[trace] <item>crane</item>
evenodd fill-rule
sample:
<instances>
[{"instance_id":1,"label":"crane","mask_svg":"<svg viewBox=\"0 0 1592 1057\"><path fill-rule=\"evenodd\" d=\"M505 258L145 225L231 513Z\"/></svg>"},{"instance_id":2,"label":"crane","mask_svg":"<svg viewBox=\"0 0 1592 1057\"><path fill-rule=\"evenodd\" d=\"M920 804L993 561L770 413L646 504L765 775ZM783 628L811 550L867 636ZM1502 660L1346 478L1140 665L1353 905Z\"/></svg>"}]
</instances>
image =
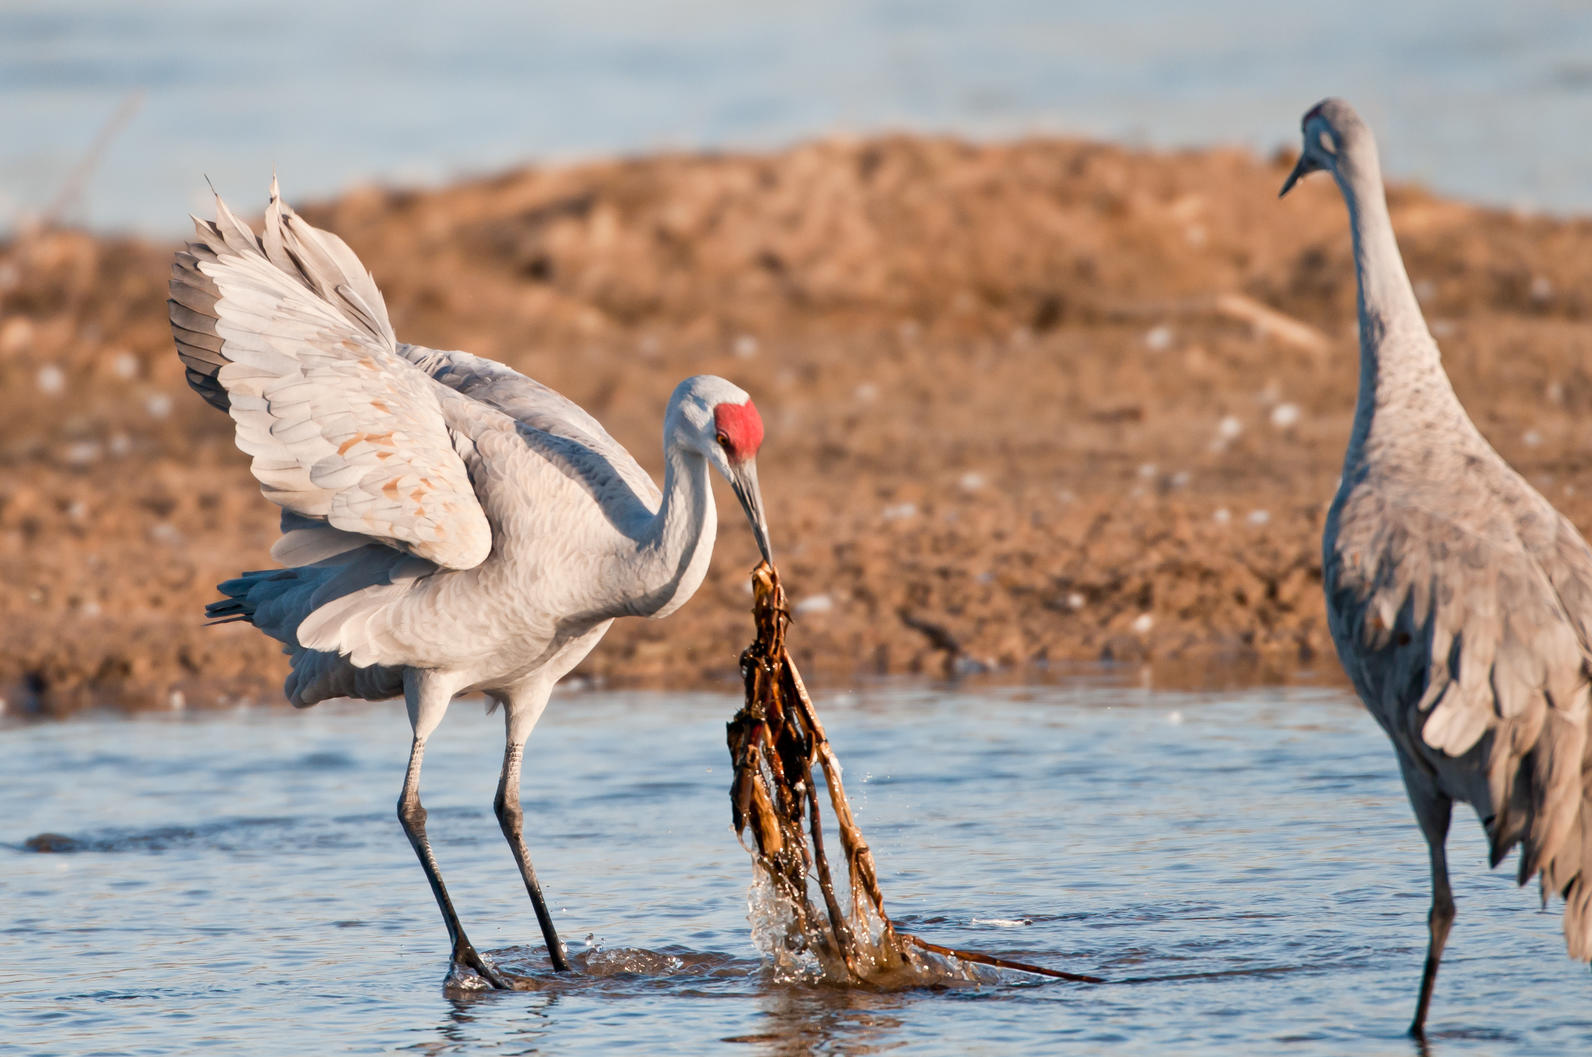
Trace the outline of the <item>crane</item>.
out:
<instances>
[{"instance_id":1,"label":"crane","mask_svg":"<svg viewBox=\"0 0 1592 1057\"><path fill-rule=\"evenodd\" d=\"M1538 876L1544 905L1553 893L1564 897L1563 930L1568 954L1581 962L1592 958L1592 743L1589 739L1589 681L1592 677L1592 551L1572 524L1498 455L1473 424L1453 390L1408 279L1386 205L1376 144L1367 123L1344 101L1330 98L1310 109L1302 119L1303 150L1280 193L1314 170L1332 174L1347 204L1357 277L1360 359L1358 400L1339 487L1327 515L1323 541L1323 577L1330 630L1340 659L1358 694L1393 743L1406 791L1429 850L1431 877L1428 950L1410 1034L1422 1037L1438 968L1455 914L1445 850L1453 802L1470 803L1485 828L1493 867L1519 844L1518 884Z\"/></svg>"},{"instance_id":2,"label":"crane","mask_svg":"<svg viewBox=\"0 0 1592 1057\"><path fill-rule=\"evenodd\" d=\"M197 238L175 256L168 305L175 342L191 388L229 416L263 494L281 507L281 535L270 553L283 567L245 573L218 586L224 597L205 610L217 622L246 621L283 644L292 665L283 690L301 708L334 697L404 699L414 735L397 811L448 928L454 972L472 970L496 989L511 985L471 944L453 907L427 836L419 783L425 745L456 695L483 693L505 718L505 751L493 808L525 883L555 970L570 968L527 852L519 791L523 749L557 682L590 652L619 616L665 617L681 607L703 583L715 539L716 517L710 470L730 482L765 560L773 560L755 463L764 427L749 394L722 378L702 374L679 383L664 409L662 490L592 416L559 393L491 359L397 342L375 279L342 240L307 223L282 201L275 179L259 236L216 196L216 220L195 220Z\"/></svg>"}]
</instances>

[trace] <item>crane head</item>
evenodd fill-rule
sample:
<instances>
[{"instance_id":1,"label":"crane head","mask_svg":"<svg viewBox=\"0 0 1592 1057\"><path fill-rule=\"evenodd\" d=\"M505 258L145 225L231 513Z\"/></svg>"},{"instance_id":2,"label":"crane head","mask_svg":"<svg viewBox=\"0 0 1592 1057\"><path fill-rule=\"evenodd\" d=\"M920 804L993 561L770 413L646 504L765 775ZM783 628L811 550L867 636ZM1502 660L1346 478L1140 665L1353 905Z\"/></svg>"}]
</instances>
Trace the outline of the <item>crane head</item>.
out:
<instances>
[{"instance_id":1,"label":"crane head","mask_svg":"<svg viewBox=\"0 0 1592 1057\"><path fill-rule=\"evenodd\" d=\"M666 418L666 443L697 452L729 482L749 521L763 560L773 564L772 552L756 466L756 457L764 435L763 423L750 395L723 378L702 374L680 383L671 399Z\"/></svg>"},{"instance_id":2,"label":"crane head","mask_svg":"<svg viewBox=\"0 0 1592 1057\"><path fill-rule=\"evenodd\" d=\"M1285 196L1300 178L1312 172L1323 171L1338 174L1341 167L1354 164L1354 157L1376 149L1370 130L1350 104L1338 98L1328 98L1318 103L1305 113L1301 121L1303 144L1298 162L1287 178L1278 196ZM1377 162L1374 154L1368 159L1373 165Z\"/></svg>"}]
</instances>

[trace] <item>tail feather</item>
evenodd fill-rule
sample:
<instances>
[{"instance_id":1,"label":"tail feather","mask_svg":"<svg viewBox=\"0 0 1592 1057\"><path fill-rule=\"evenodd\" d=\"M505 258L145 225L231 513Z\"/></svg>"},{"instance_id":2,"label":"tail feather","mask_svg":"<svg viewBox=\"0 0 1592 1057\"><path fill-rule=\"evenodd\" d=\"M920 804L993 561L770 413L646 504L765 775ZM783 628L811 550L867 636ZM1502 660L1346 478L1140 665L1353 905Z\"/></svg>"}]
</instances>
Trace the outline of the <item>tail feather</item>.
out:
<instances>
[{"instance_id":1,"label":"tail feather","mask_svg":"<svg viewBox=\"0 0 1592 1057\"><path fill-rule=\"evenodd\" d=\"M402 691L402 668L368 664L362 666L336 650L317 649L300 641L299 628L325 604L361 617L364 609L385 603L392 588L390 576L395 567L416 561L386 548L368 546L350 560L271 570L248 571L217 586L224 597L205 606L212 623L248 622L283 644L293 666L283 688L290 702L302 708L332 697L348 696L375 700L394 696Z\"/></svg>"},{"instance_id":2,"label":"tail feather","mask_svg":"<svg viewBox=\"0 0 1592 1057\"><path fill-rule=\"evenodd\" d=\"M351 324L389 348L397 346L385 303L374 281L352 250L337 235L311 227L281 201L278 184L273 178L262 233L258 237L216 196L217 217L213 222L193 217L197 239L176 253L170 279L169 315L178 352L186 368L186 381L208 402L225 412L232 404L218 374L229 361L217 329L220 292L215 280L199 266L228 259L241 270L255 262L274 266L281 274L266 277L273 283L294 282L340 313ZM247 344L244 335L233 335L234 346Z\"/></svg>"},{"instance_id":3,"label":"tail feather","mask_svg":"<svg viewBox=\"0 0 1592 1057\"><path fill-rule=\"evenodd\" d=\"M1563 926L1568 956L1581 961L1592 961L1592 750L1582 716L1588 702L1583 698L1577 707L1548 707L1535 715L1534 721L1508 724L1499 729L1490 747L1489 788L1493 813L1486 826L1490 842L1489 862L1494 867L1518 845L1520 853L1516 879L1521 886L1537 877L1545 907L1554 894L1564 897Z\"/></svg>"},{"instance_id":4,"label":"tail feather","mask_svg":"<svg viewBox=\"0 0 1592 1057\"><path fill-rule=\"evenodd\" d=\"M1540 875L1544 903L1554 891L1564 897L1563 931L1569 956L1580 961L1592 961L1592 767L1581 774L1582 784L1578 817L1551 861L1545 862Z\"/></svg>"}]
</instances>

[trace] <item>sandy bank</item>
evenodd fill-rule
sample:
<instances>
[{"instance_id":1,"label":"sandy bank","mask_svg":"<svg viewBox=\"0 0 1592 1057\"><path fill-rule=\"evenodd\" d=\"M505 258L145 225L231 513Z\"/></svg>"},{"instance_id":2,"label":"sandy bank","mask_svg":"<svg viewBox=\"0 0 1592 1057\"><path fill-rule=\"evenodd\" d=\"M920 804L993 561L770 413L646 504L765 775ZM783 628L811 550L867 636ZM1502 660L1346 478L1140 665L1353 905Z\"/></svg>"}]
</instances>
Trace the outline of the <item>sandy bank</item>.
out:
<instances>
[{"instance_id":1,"label":"sandy bank","mask_svg":"<svg viewBox=\"0 0 1592 1057\"><path fill-rule=\"evenodd\" d=\"M753 391L769 427L760 469L787 584L800 605L792 646L817 678L993 668L1023 677L1072 660L1144 663L1163 681L1222 682L1284 677L1306 666L1334 675L1319 593L1319 530L1347 436L1357 376L1349 242L1341 204L1325 179L1277 202L1284 164L1226 151L1158 155L1054 139L982 147L931 137L809 143L774 155L672 156L519 172L424 193L360 190L301 211L342 235L374 269L402 338L498 357L582 402L656 472L663 401L681 376L723 373ZM172 247L66 233L42 234L0 247L0 686L9 711L213 702L228 694L272 700L286 665L272 643L246 627L203 628L200 614L218 579L265 563L276 519L231 443L230 423L186 390L165 322L165 283ZM1494 444L1582 527L1592 527L1589 223L1509 216L1400 188L1391 203L1413 276L1461 396ZM720 547L703 592L673 619L618 625L581 671L605 682L673 686L728 680L747 630L753 545L726 493ZM257 188L223 188L237 208L262 207L267 173Z\"/></svg>"}]
</instances>

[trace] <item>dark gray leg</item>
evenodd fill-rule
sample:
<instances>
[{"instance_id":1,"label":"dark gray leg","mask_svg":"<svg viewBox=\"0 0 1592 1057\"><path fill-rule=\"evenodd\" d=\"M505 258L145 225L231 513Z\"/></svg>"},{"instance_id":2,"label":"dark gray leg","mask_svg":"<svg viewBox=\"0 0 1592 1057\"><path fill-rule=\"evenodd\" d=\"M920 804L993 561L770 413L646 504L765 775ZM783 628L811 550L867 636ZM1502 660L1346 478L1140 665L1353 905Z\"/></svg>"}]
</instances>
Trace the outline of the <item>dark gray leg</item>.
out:
<instances>
[{"instance_id":1,"label":"dark gray leg","mask_svg":"<svg viewBox=\"0 0 1592 1057\"><path fill-rule=\"evenodd\" d=\"M1424 1026L1441 958L1456 912L1448 877L1446 858L1446 838L1450 824L1452 801L1434 791L1424 803L1417 800L1417 795L1412 789L1411 796L1423 834L1427 841L1430 858L1432 901L1428 916L1429 942L1416 1011L1409 1032L1413 1037L1424 1038Z\"/></svg>"},{"instance_id":2,"label":"dark gray leg","mask_svg":"<svg viewBox=\"0 0 1592 1057\"><path fill-rule=\"evenodd\" d=\"M452 962L471 968L496 989L511 989L511 985L478 953L465 935L442 879L425 830L427 814L420 801L418 786L425 741L420 737L415 737L403 787L397 806L397 814L423 868L445 922L452 946Z\"/></svg>"},{"instance_id":3,"label":"dark gray leg","mask_svg":"<svg viewBox=\"0 0 1592 1057\"><path fill-rule=\"evenodd\" d=\"M551 963L556 971L569 971L570 965L539 886L523 835L523 812L519 794L522 746L510 740L507 746L494 806L502 831L512 850L519 867L547 946Z\"/></svg>"}]
</instances>

